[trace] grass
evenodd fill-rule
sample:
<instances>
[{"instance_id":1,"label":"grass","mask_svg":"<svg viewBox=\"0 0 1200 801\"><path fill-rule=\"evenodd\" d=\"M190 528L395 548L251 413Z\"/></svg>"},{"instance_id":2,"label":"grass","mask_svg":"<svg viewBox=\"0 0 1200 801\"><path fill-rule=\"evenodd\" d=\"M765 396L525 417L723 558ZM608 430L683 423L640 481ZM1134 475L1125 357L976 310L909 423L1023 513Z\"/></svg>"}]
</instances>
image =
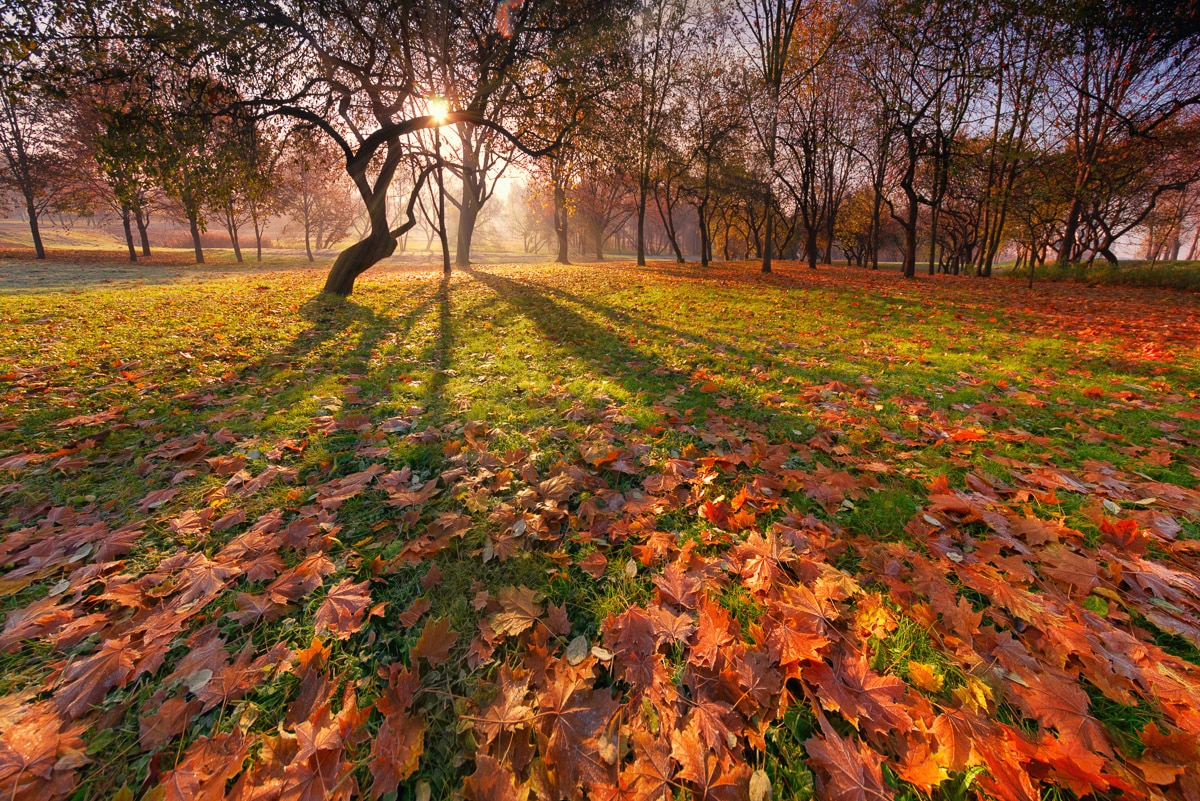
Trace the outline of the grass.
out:
<instances>
[{"instance_id":1,"label":"grass","mask_svg":"<svg viewBox=\"0 0 1200 801\"><path fill-rule=\"evenodd\" d=\"M308 648L325 594L338 580L370 581L371 602L387 604L347 639L326 639L336 709L350 686L364 705L386 691L379 672L394 663L423 666L412 653L426 620L448 618L458 637L449 661L424 668L416 712L427 721L423 758L397 797L451 797L472 771L479 742L469 723L493 695L500 664L517 665L523 651L511 640L487 660L467 658L484 611L472 599L529 586L565 611L571 630L532 647L560 650L577 634L600 644L605 618L657 599L652 580L662 566L640 559L654 529L719 561L751 533L809 514L843 541L826 566L861 584L844 603L850 620L869 594L881 594L895 627L861 636L873 670L910 682L909 663L931 664L946 683L928 698L947 708L979 665L961 665L951 626L903 576L921 560L949 567L927 519L967 554L988 553L1001 570L1017 571L1018 551L988 552L989 524L932 508L929 496L994 483L1011 509L1101 541L1099 496L1027 483L1033 465L1156 488L1103 497L1144 528L1175 521L1182 531L1149 554L1178 568L1200 512L1186 494L1199 485L1200 305L1192 295L1064 284L1027 291L1017 281L921 278L913 283L848 267L817 271L786 264L766 278L746 264L699 268L671 266L478 267L445 279L419 269L383 269L364 278L350 300L318 297L321 273L274 262L266 272L139 278L59 292L27 291L0 296L0 460L27 452L41 457L0 474L0 547L53 520L142 525L117 573L139 579L180 551L213 558L264 515L279 511L285 523L312 513L314 492L376 464L410 474L413 487L443 477L430 501L396 509L378 488L353 496L330 514L319 549L331 562L332 574L278 619L242 626L224 617L241 594L262 594L271 579L230 579L172 640L163 665L101 695L81 734L91 760L77 769L74 798L108 798L153 787L198 741L236 728L261 739L285 729L302 680L293 669L267 673L239 696L194 716L179 737L149 750L139 743L139 721L161 704L166 678L190 649L185 638L216 622L229 655ZM593 526L583 509L642 492L643 479L673 460L694 461L738 452L720 420L762 443L791 443L780 468L810 476L788 489L783 505L726 534L689 507ZM63 665L89 654L123 624L114 608L92 600L112 579L82 581L75 562L22 573L26 557L14 549L0 576L0 613L15 614L56 591L109 622L56 644L53 630L17 639L0 654L0 692L50 699ZM765 766L779 797L811 798L815 783L804 744L822 731L793 678L793 706L767 727L766 749L747 761ZM625 441L626 460L586 468L600 480L564 505L563 515L532 513L521 496L564 467L580 466L585 443ZM1141 757L1144 724L1182 725L1147 701L1120 703L1088 683L1091 708L1129 758ZM1184 627L1168 633L1146 618L1140 594L1118 580L1106 619L1124 631L1143 632L1185 664L1197 652ZM716 595L749 642L767 615L769 598L732 582ZM220 497L226 481L206 460L240 456L255 477L272 466L291 471L246 496ZM960 584L960 596L1003 630L1025 631L1029 619L976 585ZM407 558L405 549L447 512L463 516L462 532L429 557ZM727 504L762 470L715 467L702 499ZM221 531L190 532L178 522L187 510L245 511L245 520ZM1040 725L1009 680L1003 718L1036 734ZM947 798L971 797L982 769L973 763L934 790ZM206 446L202 458L180 461L161 454L172 442L197 434ZM371 788L367 742L346 750L357 786ZM505 551L515 519L549 527ZM1026 588L1057 600L1066 590L1034 575ZM422 597L431 609L412 627L399 617ZM608 558L598 579L578 565L594 551ZM163 506L139 510L147 492L176 489ZM893 759L885 777L905 794L924 795L896 774ZM279 568L295 567L306 553L288 549ZM828 709L844 736L852 729Z\"/></svg>"},{"instance_id":2,"label":"grass","mask_svg":"<svg viewBox=\"0 0 1200 801\"><path fill-rule=\"evenodd\" d=\"M1122 260L1116 266L1102 260L1098 260L1089 267L1073 265L1065 269L1060 268L1055 264L1049 264L1039 269L1035 276L1037 281L1072 281L1098 285L1165 288L1190 291L1200 291L1200 261L1177 260L1173 261ZM1019 273L1027 280L1028 272Z\"/></svg>"}]
</instances>

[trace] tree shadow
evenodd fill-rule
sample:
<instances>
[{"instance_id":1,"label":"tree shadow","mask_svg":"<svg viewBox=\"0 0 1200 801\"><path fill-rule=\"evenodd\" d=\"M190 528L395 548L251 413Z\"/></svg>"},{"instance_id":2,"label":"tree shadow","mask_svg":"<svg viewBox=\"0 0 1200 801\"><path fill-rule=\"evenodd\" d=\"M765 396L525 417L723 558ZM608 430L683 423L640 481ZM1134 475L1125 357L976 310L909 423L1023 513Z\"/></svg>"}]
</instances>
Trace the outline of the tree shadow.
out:
<instances>
[{"instance_id":1,"label":"tree shadow","mask_svg":"<svg viewBox=\"0 0 1200 801\"><path fill-rule=\"evenodd\" d=\"M684 386L690 380L691 370L674 367L652 352L639 348L616 332L594 321L564 303L556 302L544 285L527 283L495 273L466 268L463 272L476 281L488 287L517 314L530 321L545 339L585 363L594 374L614 382L631 395L648 394L659 397L670 394L681 394L696 391ZM759 402L736 387L723 387L723 393L743 405L743 412L759 408Z\"/></svg>"}]
</instances>

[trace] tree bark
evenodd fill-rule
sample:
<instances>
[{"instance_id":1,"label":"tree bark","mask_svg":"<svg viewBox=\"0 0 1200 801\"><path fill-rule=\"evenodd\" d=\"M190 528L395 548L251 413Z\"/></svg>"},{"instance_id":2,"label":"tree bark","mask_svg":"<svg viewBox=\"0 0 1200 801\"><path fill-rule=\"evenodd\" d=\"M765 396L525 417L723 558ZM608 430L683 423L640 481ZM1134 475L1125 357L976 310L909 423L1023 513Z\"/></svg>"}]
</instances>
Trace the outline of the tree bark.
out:
<instances>
[{"instance_id":1,"label":"tree bark","mask_svg":"<svg viewBox=\"0 0 1200 801\"><path fill-rule=\"evenodd\" d=\"M235 259L238 264L243 263L243 260L238 233L238 226L231 206L226 209L226 216L227 228L235 255Z\"/></svg>"},{"instance_id":2,"label":"tree bark","mask_svg":"<svg viewBox=\"0 0 1200 801\"><path fill-rule=\"evenodd\" d=\"M130 263L136 263L137 259L137 253L132 233L131 220L131 208L127 205L122 205L122 223L128 251L129 259Z\"/></svg>"},{"instance_id":3,"label":"tree bark","mask_svg":"<svg viewBox=\"0 0 1200 801\"><path fill-rule=\"evenodd\" d=\"M908 203L907 218L905 222L905 249L903 269L904 278L915 278L915 272L917 237L917 225L919 209L916 193L909 187L904 187Z\"/></svg>"},{"instance_id":4,"label":"tree bark","mask_svg":"<svg viewBox=\"0 0 1200 801\"><path fill-rule=\"evenodd\" d=\"M465 269L470 266L470 254L474 230L480 209L479 201L481 192L479 184L478 168L473 141L469 136L463 136L462 141L462 189L459 212L455 266Z\"/></svg>"},{"instance_id":5,"label":"tree bark","mask_svg":"<svg viewBox=\"0 0 1200 801\"><path fill-rule=\"evenodd\" d=\"M564 264L569 264L569 249L567 213L565 189L556 180L554 190L554 199L555 207L554 216L555 230L558 246L557 263Z\"/></svg>"},{"instance_id":6,"label":"tree bark","mask_svg":"<svg viewBox=\"0 0 1200 801\"><path fill-rule=\"evenodd\" d=\"M46 260L46 254L40 231L38 217L35 204L32 197L26 196L26 207L29 225L34 246L36 259L41 260Z\"/></svg>"},{"instance_id":7,"label":"tree bark","mask_svg":"<svg viewBox=\"0 0 1200 801\"><path fill-rule=\"evenodd\" d=\"M470 253L472 245L474 230L480 209L473 197L467 190L464 181L464 189L460 206L455 265L460 268L466 268L470 266Z\"/></svg>"},{"instance_id":8,"label":"tree bark","mask_svg":"<svg viewBox=\"0 0 1200 801\"><path fill-rule=\"evenodd\" d=\"M193 243L196 263L201 264L205 263L197 217L194 212L188 212L188 216L189 228Z\"/></svg>"},{"instance_id":9,"label":"tree bark","mask_svg":"<svg viewBox=\"0 0 1200 801\"><path fill-rule=\"evenodd\" d=\"M639 193L637 209L637 242L636 253L638 266L646 266L645 223L648 189L648 182L643 178L639 184Z\"/></svg>"},{"instance_id":10,"label":"tree bark","mask_svg":"<svg viewBox=\"0 0 1200 801\"><path fill-rule=\"evenodd\" d=\"M148 239L148 214L144 214L140 206L134 209L134 216L139 235L142 253L142 257L151 257L151 251Z\"/></svg>"},{"instance_id":11,"label":"tree bark","mask_svg":"<svg viewBox=\"0 0 1200 801\"><path fill-rule=\"evenodd\" d=\"M761 273L768 274L772 272L773 226L774 218L772 206L772 192L769 182L765 191L766 201L766 218L764 224L764 233L761 247Z\"/></svg>"},{"instance_id":12,"label":"tree bark","mask_svg":"<svg viewBox=\"0 0 1200 801\"><path fill-rule=\"evenodd\" d=\"M396 246L396 240L386 231L386 220L382 232L373 230L365 239L361 240L340 253L331 269L323 291L345 297L352 293L356 278L379 261L392 255Z\"/></svg>"}]
</instances>

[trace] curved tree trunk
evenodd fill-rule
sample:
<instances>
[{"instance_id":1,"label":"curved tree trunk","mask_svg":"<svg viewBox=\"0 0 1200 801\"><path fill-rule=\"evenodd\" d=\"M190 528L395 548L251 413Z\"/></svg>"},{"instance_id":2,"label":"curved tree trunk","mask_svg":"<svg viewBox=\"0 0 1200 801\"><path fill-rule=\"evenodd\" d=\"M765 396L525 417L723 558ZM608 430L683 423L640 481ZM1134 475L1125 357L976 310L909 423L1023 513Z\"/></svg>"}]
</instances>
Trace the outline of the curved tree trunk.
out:
<instances>
[{"instance_id":1,"label":"curved tree trunk","mask_svg":"<svg viewBox=\"0 0 1200 801\"><path fill-rule=\"evenodd\" d=\"M355 279L383 259L390 257L395 252L396 240L385 230L382 234L373 233L340 253L329 273L323 291L345 297L352 293Z\"/></svg>"}]
</instances>

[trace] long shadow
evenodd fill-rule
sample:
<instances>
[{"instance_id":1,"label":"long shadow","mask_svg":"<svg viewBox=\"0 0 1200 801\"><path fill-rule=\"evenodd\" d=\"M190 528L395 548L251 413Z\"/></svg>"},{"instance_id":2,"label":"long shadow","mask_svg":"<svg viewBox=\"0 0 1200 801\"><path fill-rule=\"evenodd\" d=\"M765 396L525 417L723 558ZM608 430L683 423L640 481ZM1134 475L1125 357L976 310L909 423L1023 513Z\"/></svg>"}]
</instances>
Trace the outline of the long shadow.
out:
<instances>
[{"instance_id":1,"label":"long shadow","mask_svg":"<svg viewBox=\"0 0 1200 801\"><path fill-rule=\"evenodd\" d=\"M468 268L463 271L473 279L493 290L518 314L532 322L549 341L586 363L593 372L617 383L632 395L650 392L659 396L675 392L677 385L688 380L687 372L676 369L654 354L631 345L620 336L566 305L557 302L541 291L542 287L528 284L490 272L483 272ZM728 388L726 393L749 408L757 408L757 401L734 388Z\"/></svg>"},{"instance_id":2,"label":"long shadow","mask_svg":"<svg viewBox=\"0 0 1200 801\"><path fill-rule=\"evenodd\" d=\"M451 300L451 276L442 276L435 296L423 306L431 306L436 302L437 309L438 329L436 338L425 355L425 361L433 365L433 373L423 397L423 406L433 422L442 422L447 414L448 406L445 396L445 389L448 383L450 366L453 359L454 342Z\"/></svg>"},{"instance_id":3,"label":"long shadow","mask_svg":"<svg viewBox=\"0 0 1200 801\"><path fill-rule=\"evenodd\" d=\"M714 339L697 333L666 325L601 302L584 297L544 283L536 283L514 279L506 279L528 287L532 290L553 295L615 322L631 324L639 328L656 331L666 335L681 338L696 346L712 350L718 348L752 361L772 362L776 360L768 351L752 350L733 345L727 341Z\"/></svg>"},{"instance_id":4,"label":"long shadow","mask_svg":"<svg viewBox=\"0 0 1200 801\"><path fill-rule=\"evenodd\" d=\"M614 322L656 332L669 337L683 340L695 348L710 353L729 353L751 364L760 363L770 370L778 370L793 373L798 369L794 363L789 363L767 349L758 350L741 347L733 344L728 340L718 339L664 324L626 310L575 294L546 283L512 278L501 278L514 284L524 287L530 292L554 296ZM855 383L862 370L824 367L817 372L808 371L813 382L824 382L834 379L850 383ZM912 371L913 375L927 375L920 371Z\"/></svg>"},{"instance_id":5,"label":"long shadow","mask_svg":"<svg viewBox=\"0 0 1200 801\"><path fill-rule=\"evenodd\" d=\"M605 319L685 340L698 350L711 354L725 352L750 364L761 363L773 372L806 377L817 384L837 379L853 386L865 371L880 380L880 388L889 386L896 390L918 381L927 382L945 368L913 360L907 364L889 363L884 373L860 362L840 366L828 365L817 368L800 367L766 351L740 348L728 342L680 330L612 306L580 296L536 279L508 277L497 273L468 270L471 277L492 288L503 298L520 300L515 310L530 319L559 343L569 345L574 355L582 358L607 377L614 379L633 392L651 390L666 393L689 377L681 372L665 378L652 374L656 367L670 368L654 355L629 346L625 339L565 304L571 304ZM777 416L779 412L766 410L757 397L725 387L724 392L743 402L742 416L758 420ZM613 350L635 353L637 361L650 363L644 370L628 364L623 370L596 355ZM814 349L813 355L822 355L819 349ZM554 297L565 302L556 304Z\"/></svg>"}]
</instances>

